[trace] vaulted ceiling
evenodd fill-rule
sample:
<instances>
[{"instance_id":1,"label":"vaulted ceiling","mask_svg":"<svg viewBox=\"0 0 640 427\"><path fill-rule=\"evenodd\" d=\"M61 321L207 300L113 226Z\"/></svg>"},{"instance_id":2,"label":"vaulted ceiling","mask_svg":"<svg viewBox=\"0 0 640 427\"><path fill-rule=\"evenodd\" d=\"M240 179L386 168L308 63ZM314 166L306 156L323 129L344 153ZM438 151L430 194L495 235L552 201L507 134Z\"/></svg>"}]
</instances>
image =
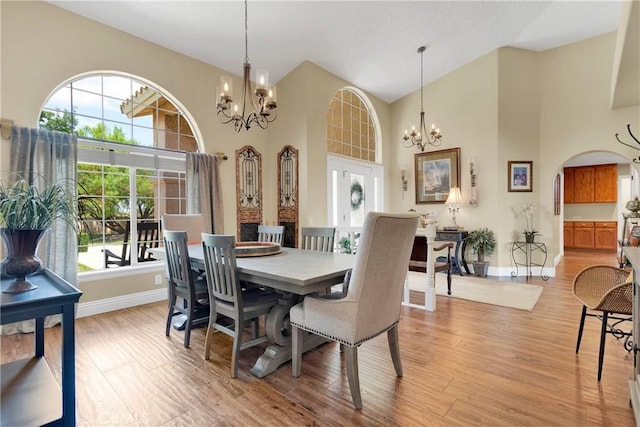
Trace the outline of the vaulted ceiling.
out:
<instances>
[{"instance_id":1,"label":"vaulted ceiling","mask_svg":"<svg viewBox=\"0 0 640 427\"><path fill-rule=\"evenodd\" d=\"M418 89L420 85L420 58L416 49L423 44L429 46L424 55L424 79L425 85L499 47L508 46L541 51L619 29L623 1L487 1L249 1L248 6L248 55L253 68L268 68L272 82L276 83L302 62L308 60L385 101L392 102ZM241 76L244 57L244 1L227 1L66 1L52 0L50 3L202 61Z\"/></svg>"}]
</instances>

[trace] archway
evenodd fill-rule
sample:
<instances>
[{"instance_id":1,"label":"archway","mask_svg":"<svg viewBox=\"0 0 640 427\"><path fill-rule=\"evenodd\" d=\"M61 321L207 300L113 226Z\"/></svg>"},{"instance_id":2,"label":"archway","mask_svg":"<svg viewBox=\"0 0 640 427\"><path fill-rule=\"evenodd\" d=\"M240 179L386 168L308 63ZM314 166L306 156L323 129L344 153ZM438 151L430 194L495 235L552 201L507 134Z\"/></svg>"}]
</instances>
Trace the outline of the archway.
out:
<instances>
[{"instance_id":1,"label":"archway","mask_svg":"<svg viewBox=\"0 0 640 427\"><path fill-rule=\"evenodd\" d=\"M577 249L587 248L591 241L596 249L609 249L613 247L618 251L617 240L622 235L623 221L622 213L626 211L625 206L628 201L638 194L638 170L632 161L618 153L603 150L580 153L568 159L562 164L557 172L561 178L560 193L560 215L558 225L559 246L562 254L566 248ZM597 200L597 193L594 200L571 200L567 186L574 185L579 191L582 184L571 181L570 175L575 171L586 172L587 177L590 170L599 171L606 165L615 165L615 200ZM609 246L601 242L596 243L597 234L603 231L596 228L602 225L612 227L612 223L616 223L615 234L617 238L611 241L611 234L614 230L609 230ZM571 229L574 224L580 225L580 236L587 236L587 240L573 241L574 230ZM591 235L582 226L586 226L592 223L596 234ZM599 193L600 189L592 192Z\"/></svg>"}]
</instances>

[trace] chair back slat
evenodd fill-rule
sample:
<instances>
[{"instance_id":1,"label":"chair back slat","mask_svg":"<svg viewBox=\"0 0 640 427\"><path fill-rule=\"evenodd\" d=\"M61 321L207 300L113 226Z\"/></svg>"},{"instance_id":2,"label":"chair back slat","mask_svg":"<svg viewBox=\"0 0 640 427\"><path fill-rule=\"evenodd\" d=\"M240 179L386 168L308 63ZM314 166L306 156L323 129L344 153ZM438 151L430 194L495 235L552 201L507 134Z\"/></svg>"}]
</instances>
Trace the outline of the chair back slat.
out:
<instances>
[{"instance_id":1,"label":"chair back slat","mask_svg":"<svg viewBox=\"0 0 640 427\"><path fill-rule=\"evenodd\" d=\"M169 281L177 286L188 288L190 292L194 292L193 285L193 273L187 247L187 234L183 231L168 231L164 233L164 242L166 257L166 262L169 274Z\"/></svg>"},{"instance_id":2,"label":"chair back slat","mask_svg":"<svg viewBox=\"0 0 640 427\"><path fill-rule=\"evenodd\" d=\"M284 226L276 226L258 225L258 242L270 242L275 243L282 244L282 239L284 231Z\"/></svg>"},{"instance_id":3,"label":"chair back slat","mask_svg":"<svg viewBox=\"0 0 640 427\"><path fill-rule=\"evenodd\" d=\"M334 252L335 227L301 227L301 249L325 252Z\"/></svg>"},{"instance_id":4,"label":"chair back slat","mask_svg":"<svg viewBox=\"0 0 640 427\"><path fill-rule=\"evenodd\" d=\"M241 291L240 282L238 277L235 253L235 237L232 235L215 235L202 233L202 242L204 257L205 270L210 293L216 298L234 304L240 310L242 310L242 298L237 298Z\"/></svg>"}]
</instances>

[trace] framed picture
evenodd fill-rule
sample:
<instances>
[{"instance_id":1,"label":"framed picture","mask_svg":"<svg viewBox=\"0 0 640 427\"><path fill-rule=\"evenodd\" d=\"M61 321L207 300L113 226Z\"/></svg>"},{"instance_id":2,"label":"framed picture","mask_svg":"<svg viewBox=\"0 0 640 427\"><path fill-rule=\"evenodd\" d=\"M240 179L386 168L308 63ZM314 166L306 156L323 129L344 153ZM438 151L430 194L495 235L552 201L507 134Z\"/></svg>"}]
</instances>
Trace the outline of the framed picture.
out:
<instances>
[{"instance_id":1,"label":"framed picture","mask_svg":"<svg viewBox=\"0 0 640 427\"><path fill-rule=\"evenodd\" d=\"M444 203L446 200L452 187L459 187L460 179L460 148L449 149L415 154L415 162L416 204L437 203Z\"/></svg>"},{"instance_id":2,"label":"framed picture","mask_svg":"<svg viewBox=\"0 0 640 427\"><path fill-rule=\"evenodd\" d=\"M532 192L532 182L533 178L532 161L508 161L508 192Z\"/></svg>"}]
</instances>

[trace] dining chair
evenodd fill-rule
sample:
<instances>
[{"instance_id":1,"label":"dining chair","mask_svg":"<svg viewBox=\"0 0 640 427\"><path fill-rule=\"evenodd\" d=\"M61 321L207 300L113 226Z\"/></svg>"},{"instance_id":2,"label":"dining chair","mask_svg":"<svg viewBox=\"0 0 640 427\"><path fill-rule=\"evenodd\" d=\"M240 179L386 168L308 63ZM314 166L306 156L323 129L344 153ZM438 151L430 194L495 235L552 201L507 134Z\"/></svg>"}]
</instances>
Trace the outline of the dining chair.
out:
<instances>
[{"instance_id":1,"label":"dining chair","mask_svg":"<svg viewBox=\"0 0 640 427\"><path fill-rule=\"evenodd\" d=\"M325 252L334 252L335 227L301 227L301 243L300 245L301 249Z\"/></svg>"},{"instance_id":2,"label":"dining chair","mask_svg":"<svg viewBox=\"0 0 640 427\"><path fill-rule=\"evenodd\" d=\"M161 217L162 230L177 231L186 231L188 242L200 242L202 232L208 232L211 230L205 228L204 222L204 218L202 214L163 214Z\"/></svg>"},{"instance_id":3,"label":"dining chair","mask_svg":"<svg viewBox=\"0 0 640 427\"><path fill-rule=\"evenodd\" d=\"M159 247L158 227L159 225L157 221L143 221L136 224L137 232L137 250L135 251L138 262L157 261L147 249ZM129 241L131 230L131 225L129 221L126 223L121 254L119 255L108 249L103 249L105 268L113 265L118 266L126 266L131 264L132 249Z\"/></svg>"},{"instance_id":4,"label":"dining chair","mask_svg":"<svg viewBox=\"0 0 640 427\"><path fill-rule=\"evenodd\" d=\"M282 241L284 230L284 226L278 226L258 225L258 241L263 242L268 242L277 243L282 245Z\"/></svg>"},{"instance_id":5,"label":"dining chair","mask_svg":"<svg viewBox=\"0 0 640 427\"><path fill-rule=\"evenodd\" d=\"M233 341L231 364L231 378L236 378L239 351L268 341L267 335L259 335L259 317L267 315L278 302L278 295L271 290L264 290L259 288L243 291L238 276L235 252L235 237L231 235L217 235L202 233L202 241L205 269L211 304L210 309L209 320L205 343L204 358L209 360L214 330L218 330L232 337ZM243 330L247 322L251 322L253 327L252 339L243 342ZM225 316L234 322L230 325L224 321Z\"/></svg>"},{"instance_id":6,"label":"dining chair","mask_svg":"<svg viewBox=\"0 0 640 427\"><path fill-rule=\"evenodd\" d=\"M301 233L300 249L324 252L334 252L334 243L336 228L334 227L301 227L300 231ZM331 287L327 289L323 294L319 294L326 298L343 298L347 292L350 276L350 270L345 277L338 291Z\"/></svg>"},{"instance_id":7,"label":"dining chair","mask_svg":"<svg viewBox=\"0 0 640 427\"><path fill-rule=\"evenodd\" d=\"M169 271L168 288L169 309L166 324L166 336L170 335L172 317L177 314L186 315L186 321L184 325L184 347L189 347L191 330L194 325L207 322L209 314L209 294L207 285L205 280L195 278L195 273L192 268L187 247L187 231L164 231L164 244L166 256L165 261ZM183 304L178 303L178 296L184 300Z\"/></svg>"},{"instance_id":8,"label":"dining chair","mask_svg":"<svg viewBox=\"0 0 640 427\"><path fill-rule=\"evenodd\" d=\"M611 334L618 338L626 337L624 346L627 351L632 351L632 344L630 340L632 333L618 328L619 323L631 320L633 295L633 276L629 271L608 265L594 265L581 270L574 278L572 290L573 294L583 306L576 345L576 355L579 351L586 317L598 317L601 321L600 344L598 366L598 381L601 380L605 346L605 338L607 333ZM611 325L607 322L611 320L615 321Z\"/></svg>"},{"instance_id":9,"label":"dining chair","mask_svg":"<svg viewBox=\"0 0 640 427\"><path fill-rule=\"evenodd\" d=\"M308 296L300 303L290 308L290 323L292 327L292 372L294 377L300 377L304 331L339 342L345 350L347 373L353 404L358 409L362 408L358 369L357 349L362 343L387 331L391 356L397 376L403 375L398 342L398 326L404 282L407 270L414 237L418 226L418 214L396 214L373 212L368 212L365 218L359 245L347 295L341 299L328 299L320 297Z\"/></svg>"}]
</instances>

